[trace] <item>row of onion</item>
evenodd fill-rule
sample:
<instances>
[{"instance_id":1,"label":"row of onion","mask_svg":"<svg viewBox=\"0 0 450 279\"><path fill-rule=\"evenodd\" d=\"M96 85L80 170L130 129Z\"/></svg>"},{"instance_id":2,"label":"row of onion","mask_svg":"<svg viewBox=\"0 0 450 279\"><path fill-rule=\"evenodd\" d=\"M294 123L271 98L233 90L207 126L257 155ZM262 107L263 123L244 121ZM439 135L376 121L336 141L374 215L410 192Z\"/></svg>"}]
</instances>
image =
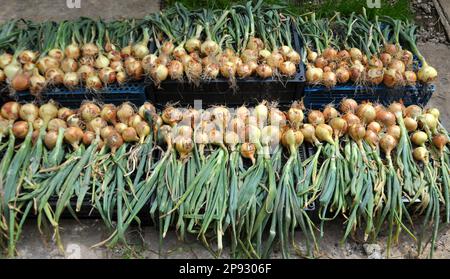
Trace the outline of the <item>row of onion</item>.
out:
<instances>
[{"instance_id":1,"label":"row of onion","mask_svg":"<svg viewBox=\"0 0 450 279\"><path fill-rule=\"evenodd\" d=\"M0 203L0 246L7 248L9 256L14 256L24 222L30 214L35 214L38 228L43 232L46 224L52 228L54 240L63 253L59 222L64 211L76 216L86 202L97 211L112 234L98 245L127 245L127 233L130 227L141 222L140 218L151 218L159 229L161 241L173 227L181 240L188 234L197 236L213 254L220 255L229 239L230 256L242 258L268 258L278 246L283 257L290 257L294 253L303 256L315 256L318 251L318 239L325 231L325 223L338 217L344 220L344 242L348 236L370 242L379 240L380 231L387 233L387 254L403 230L418 242L419 252L423 251L428 229L432 227L430 255L434 252L439 225L450 220L449 156L448 133L439 121L439 111L394 103L387 107L346 99L336 108L330 105L321 110L312 110L305 114L302 102L295 102L284 112L274 104L263 102L252 108L242 106L234 110L221 106L201 110L168 106L158 114L152 104L146 103L138 108L128 103L118 105L85 102L77 109L59 107L52 102L41 105L8 102L1 107L0 130L1 145L0 180L2 187ZM414 226L412 215L424 215L420 231ZM305 153L302 144L315 147L313 154ZM297 242L299 233L304 238L305 246ZM307 211L313 205L318 206L318 211ZM315 215L319 218L320 227L315 224Z\"/></svg>"},{"instance_id":2,"label":"row of onion","mask_svg":"<svg viewBox=\"0 0 450 279\"><path fill-rule=\"evenodd\" d=\"M158 85L166 79L177 80L186 79L194 84L198 85L200 81L208 81L221 77L229 80L234 87L236 78L247 78L254 76L264 79L276 77L292 77L296 75L301 55L292 47L291 17L284 15L272 6L259 1L253 5L251 0L244 5L234 5L225 10L211 10L189 11L179 3L159 14L155 14L150 17L150 21L155 28L157 48L153 56L153 67L148 69L154 82Z\"/></svg>"},{"instance_id":3,"label":"row of onion","mask_svg":"<svg viewBox=\"0 0 450 279\"><path fill-rule=\"evenodd\" d=\"M327 87L332 87L338 84L352 83L358 85L367 85L371 86L383 84L389 88L405 86L414 86L418 83L425 84L433 82L437 77L437 70L429 65L418 49L416 43L416 26L411 23L393 19L386 16L372 20L368 19L365 10L360 15L353 13L347 18L337 14L330 19L326 18L316 19L315 14L297 18L298 24L297 28L305 46L304 61L306 65L306 79L308 83L315 85L323 85Z\"/></svg>"}]
</instances>

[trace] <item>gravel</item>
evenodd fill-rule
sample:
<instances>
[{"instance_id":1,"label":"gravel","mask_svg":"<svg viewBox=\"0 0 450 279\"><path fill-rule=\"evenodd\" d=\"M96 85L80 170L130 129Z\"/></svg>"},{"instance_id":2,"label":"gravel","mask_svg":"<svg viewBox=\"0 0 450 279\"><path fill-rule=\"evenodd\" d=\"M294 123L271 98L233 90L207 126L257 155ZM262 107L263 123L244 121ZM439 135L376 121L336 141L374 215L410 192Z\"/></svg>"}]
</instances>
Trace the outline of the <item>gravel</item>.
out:
<instances>
[{"instance_id":1,"label":"gravel","mask_svg":"<svg viewBox=\"0 0 450 279\"><path fill-rule=\"evenodd\" d=\"M439 17L432 0L412 0L412 10L415 15L415 20L419 27L417 31L419 41L422 42L441 43L450 44L447 38L443 27L439 19Z\"/></svg>"}]
</instances>

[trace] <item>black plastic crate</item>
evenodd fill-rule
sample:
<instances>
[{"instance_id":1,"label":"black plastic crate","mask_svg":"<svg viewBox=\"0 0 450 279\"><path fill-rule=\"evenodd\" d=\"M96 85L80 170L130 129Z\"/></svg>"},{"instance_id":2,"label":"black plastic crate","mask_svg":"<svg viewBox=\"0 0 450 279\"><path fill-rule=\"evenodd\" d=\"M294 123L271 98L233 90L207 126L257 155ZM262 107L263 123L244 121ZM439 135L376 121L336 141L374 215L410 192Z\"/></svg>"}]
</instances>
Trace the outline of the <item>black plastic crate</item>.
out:
<instances>
[{"instance_id":1,"label":"black plastic crate","mask_svg":"<svg viewBox=\"0 0 450 279\"><path fill-rule=\"evenodd\" d=\"M379 103L387 105L395 101L402 101L406 106L413 104L423 106L427 104L435 90L435 85L426 85L410 86L395 88L388 88L382 85L370 87L368 86L359 86L347 85L341 86L339 85L332 88L327 88L323 86L309 86L305 87L305 91L304 104L306 108L313 109L319 109L331 103L338 104L345 98L351 98L356 100L357 102L368 101Z\"/></svg>"},{"instance_id":2,"label":"black plastic crate","mask_svg":"<svg viewBox=\"0 0 450 279\"><path fill-rule=\"evenodd\" d=\"M63 106L71 108L78 108L84 100L94 100L103 103L110 103L118 105L124 102L128 101L138 106L143 104L146 100L145 91L145 86L144 82L130 82L122 85L112 84L94 92L84 87L77 88L70 90L63 86L50 88L44 91L38 99L27 91L18 92L14 94L9 94L8 90L3 90L2 95L2 101L5 102L11 100L22 102L34 102L41 103L52 100Z\"/></svg>"},{"instance_id":3,"label":"black plastic crate","mask_svg":"<svg viewBox=\"0 0 450 279\"><path fill-rule=\"evenodd\" d=\"M222 77L209 81L201 81L198 86L186 81L167 80L163 81L159 87L152 84L147 87L147 98L156 105L163 105L176 102L182 105L193 105L195 101L201 100L204 105L222 105L235 106L244 104L255 104L262 100L276 101L280 104L289 104L294 100L300 100L303 96L305 81L305 65L301 62L294 77L279 79L275 78L263 79L254 76L244 79L236 79L236 89L230 87L229 80ZM294 27L292 31L293 37L293 48L301 55L301 42ZM157 46L152 42L150 49L153 54Z\"/></svg>"}]
</instances>

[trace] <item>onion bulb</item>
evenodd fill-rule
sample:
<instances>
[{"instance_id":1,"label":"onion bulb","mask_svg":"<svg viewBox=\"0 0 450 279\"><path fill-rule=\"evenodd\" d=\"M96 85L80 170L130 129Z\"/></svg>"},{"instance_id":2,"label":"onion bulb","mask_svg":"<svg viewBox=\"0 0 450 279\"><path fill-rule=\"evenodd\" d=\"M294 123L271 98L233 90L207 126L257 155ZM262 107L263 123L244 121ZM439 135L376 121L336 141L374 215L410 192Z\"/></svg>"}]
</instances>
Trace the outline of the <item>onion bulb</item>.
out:
<instances>
[{"instance_id":1,"label":"onion bulb","mask_svg":"<svg viewBox=\"0 0 450 279\"><path fill-rule=\"evenodd\" d=\"M25 121L29 122L33 122L34 121L38 118L39 114L39 110L37 106L31 103L26 103L20 107L19 114L20 118Z\"/></svg>"},{"instance_id":2,"label":"onion bulb","mask_svg":"<svg viewBox=\"0 0 450 279\"><path fill-rule=\"evenodd\" d=\"M15 137L19 139L23 139L27 136L29 129L29 124L25 121L17 121L13 124L12 129L12 131Z\"/></svg>"}]
</instances>

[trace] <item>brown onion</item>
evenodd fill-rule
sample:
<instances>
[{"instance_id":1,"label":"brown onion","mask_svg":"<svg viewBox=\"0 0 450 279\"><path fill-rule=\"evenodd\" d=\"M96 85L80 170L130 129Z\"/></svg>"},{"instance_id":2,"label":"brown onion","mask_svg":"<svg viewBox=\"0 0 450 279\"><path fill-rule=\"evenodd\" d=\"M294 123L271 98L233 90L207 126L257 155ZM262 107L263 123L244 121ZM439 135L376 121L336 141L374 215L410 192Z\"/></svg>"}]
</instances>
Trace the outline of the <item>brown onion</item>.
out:
<instances>
[{"instance_id":1,"label":"brown onion","mask_svg":"<svg viewBox=\"0 0 450 279\"><path fill-rule=\"evenodd\" d=\"M398 141L400 139L401 135L401 128L397 125L391 125L393 126L389 126L386 131L387 133L388 134L395 138Z\"/></svg>"},{"instance_id":2,"label":"brown onion","mask_svg":"<svg viewBox=\"0 0 450 279\"><path fill-rule=\"evenodd\" d=\"M318 110L313 110L309 112L308 117L308 122L313 125L316 126L320 124L326 123L325 122L325 118L322 112Z\"/></svg>"},{"instance_id":3,"label":"brown onion","mask_svg":"<svg viewBox=\"0 0 450 279\"><path fill-rule=\"evenodd\" d=\"M103 106L101 111L100 113L100 117L104 119L107 122L111 124L115 125L117 121L116 119L117 113L117 109L115 105L111 104L107 104Z\"/></svg>"},{"instance_id":4,"label":"brown onion","mask_svg":"<svg viewBox=\"0 0 450 279\"><path fill-rule=\"evenodd\" d=\"M56 145L58 137L58 132L53 130L48 132L47 132L44 137L44 143L47 148L48 149L50 150L54 148Z\"/></svg>"},{"instance_id":5,"label":"brown onion","mask_svg":"<svg viewBox=\"0 0 450 279\"><path fill-rule=\"evenodd\" d=\"M81 105L80 110L80 115L83 121L87 123L88 123L93 119L99 116L101 111L99 107L95 104L91 102L85 102Z\"/></svg>"},{"instance_id":6,"label":"brown onion","mask_svg":"<svg viewBox=\"0 0 450 279\"><path fill-rule=\"evenodd\" d=\"M29 124L25 121L17 121L13 124L12 129L12 131L15 137L19 139L23 139L27 136L29 129Z\"/></svg>"}]
</instances>

